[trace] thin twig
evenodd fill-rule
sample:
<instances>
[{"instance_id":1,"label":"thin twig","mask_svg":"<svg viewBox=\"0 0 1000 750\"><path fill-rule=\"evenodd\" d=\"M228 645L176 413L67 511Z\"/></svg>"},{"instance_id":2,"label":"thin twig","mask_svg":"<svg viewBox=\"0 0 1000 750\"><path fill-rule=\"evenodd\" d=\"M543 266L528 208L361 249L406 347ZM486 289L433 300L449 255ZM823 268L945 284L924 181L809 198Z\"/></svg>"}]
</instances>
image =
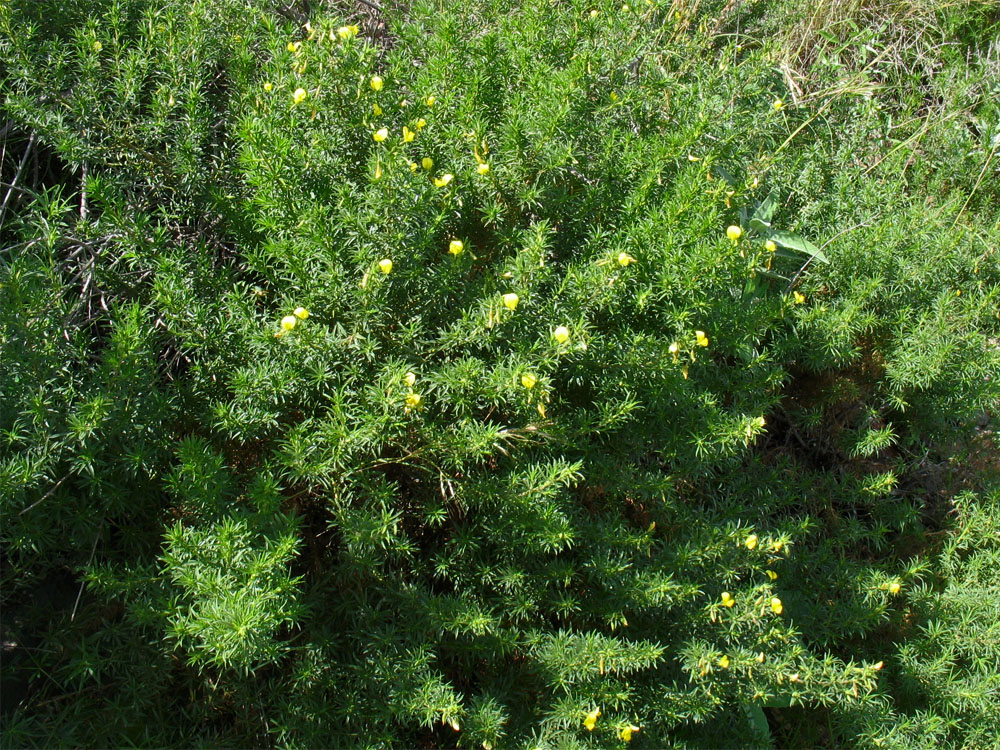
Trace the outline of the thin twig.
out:
<instances>
[{"instance_id":1,"label":"thin twig","mask_svg":"<svg viewBox=\"0 0 1000 750\"><path fill-rule=\"evenodd\" d=\"M86 221L89 213L88 207L87 186L87 164L84 162L81 169L81 187L80 210L80 219Z\"/></svg>"},{"instance_id":2,"label":"thin twig","mask_svg":"<svg viewBox=\"0 0 1000 750\"><path fill-rule=\"evenodd\" d=\"M71 614L70 621L73 622L85 585L85 579L81 581L81 582L77 597ZM99 529L94 541L90 555L87 564L87 568L91 565L96 551L96 547L103 530L103 523L101 529Z\"/></svg>"},{"instance_id":3,"label":"thin twig","mask_svg":"<svg viewBox=\"0 0 1000 750\"><path fill-rule=\"evenodd\" d=\"M0 229L2 227L9 200L18 181L27 163L30 154L33 148L36 137L36 133L32 133L30 137L20 164L18 169L11 183L3 202L2 206L0 206Z\"/></svg>"},{"instance_id":4,"label":"thin twig","mask_svg":"<svg viewBox=\"0 0 1000 750\"><path fill-rule=\"evenodd\" d=\"M820 253L834 241L845 234L867 225L870 222L861 222L838 233L822 244L820 248ZM802 266L799 270L789 282L784 293L787 294L792 288L797 280L816 256L812 255Z\"/></svg>"},{"instance_id":5,"label":"thin twig","mask_svg":"<svg viewBox=\"0 0 1000 750\"><path fill-rule=\"evenodd\" d=\"M67 474L55 483L55 485L38 500L30 506L19 512L19 515L22 515L29 511L41 503L53 494L70 475Z\"/></svg>"}]
</instances>

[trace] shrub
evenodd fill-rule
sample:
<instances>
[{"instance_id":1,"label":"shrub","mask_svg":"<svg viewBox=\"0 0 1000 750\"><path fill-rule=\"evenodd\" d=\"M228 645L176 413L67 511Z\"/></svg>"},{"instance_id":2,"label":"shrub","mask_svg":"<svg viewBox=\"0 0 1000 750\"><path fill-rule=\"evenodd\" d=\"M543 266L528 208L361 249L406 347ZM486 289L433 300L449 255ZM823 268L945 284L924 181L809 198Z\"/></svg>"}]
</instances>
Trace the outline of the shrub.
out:
<instances>
[{"instance_id":1,"label":"shrub","mask_svg":"<svg viewBox=\"0 0 1000 750\"><path fill-rule=\"evenodd\" d=\"M866 172L848 156L866 136L861 124L841 139L819 138L811 109L793 106L765 46L726 39L697 7L467 2L446 8L417 0L384 31L324 8L308 14L256 0L111 1L61 7L15 0L1 11L7 117L49 149L64 184L14 202L0 308L5 339L3 499L16 673L46 677L28 688L7 729L10 744L610 746L626 741L653 746L765 745L792 705L827 721L813 742L885 742L900 737L980 738L990 709L987 674L971 669L983 692L970 705L920 692L924 631L894 659L884 626L898 616L900 591L931 597L932 535L945 523L920 494L922 451L942 453L996 403L1000 360L995 345L1000 265L976 241L986 230L967 200L928 214L917 185L885 182L895 161ZM70 586L48 606L48 628L33 600L69 566L88 587ZM839 100L832 116L881 126L880 114ZM906 724L925 707L958 725ZM901 712L873 719L894 700L898 686Z\"/></svg>"}]
</instances>

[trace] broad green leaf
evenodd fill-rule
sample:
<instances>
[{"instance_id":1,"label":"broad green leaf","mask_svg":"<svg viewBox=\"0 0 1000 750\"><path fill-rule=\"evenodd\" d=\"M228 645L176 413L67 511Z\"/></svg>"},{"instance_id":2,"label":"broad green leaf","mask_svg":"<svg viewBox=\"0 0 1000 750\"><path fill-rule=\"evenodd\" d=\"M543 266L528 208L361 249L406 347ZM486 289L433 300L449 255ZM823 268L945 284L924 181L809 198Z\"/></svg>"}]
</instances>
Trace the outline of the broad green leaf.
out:
<instances>
[{"instance_id":1,"label":"broad green leaf","mask_svg":"<svg viewBox=\"0 0 1000 750\"><path fill-rule=\"evenodd\" d=\"M797 234L790 232L778 230L772 233L770 237L775 243L783 247L795 250L810 256L823 263L829 263L829 261L819 248L809 241Z\"/></svg>"},{"instance_id":2,"label":"broad green leaf","mask_svg":"<svg viewBox=\"0 0 1000 750\"><path fill-rule=\"evenodd\" d=\"M777 205L776 193L772 191L760 204L755 211L752 217L751 224L753 220L759 220L769 226L771 220L776 209Z\"/></svg>"},{"instance_id":3,"label":"broad green leaf","mask_svg":"<svg viewBox=\"0 0 1000 750\"><path fill-rule=\"evenodd\" d=\"M756 735L762 739L768 747L773 747L773 741L767 719L761 707L755 704L744 704L743 708L752 727Z\"/></svg>"}]
</instances>

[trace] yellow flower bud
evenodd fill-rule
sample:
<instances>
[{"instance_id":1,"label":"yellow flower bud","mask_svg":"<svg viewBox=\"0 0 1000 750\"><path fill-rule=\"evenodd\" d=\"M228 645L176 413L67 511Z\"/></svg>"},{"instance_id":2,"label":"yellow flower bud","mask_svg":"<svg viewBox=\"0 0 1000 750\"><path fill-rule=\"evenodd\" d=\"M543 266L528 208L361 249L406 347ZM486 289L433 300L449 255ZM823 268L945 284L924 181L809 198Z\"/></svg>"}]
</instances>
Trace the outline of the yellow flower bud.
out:
<instances>
[{"instance_id":1,"label":"yellow flower bud","mask_svg":"<svg viewBox=\"0 0 1000 750\"><path fill-rule=\"evenodd\" d=\"M273 86L271 82L266 82L263 84L263 88L265 92L270 92L273 88Z\"/></svg>"},{"instance_id":2,"label":"yellow flower bud","mask_svg":"<svg viewBox=\"0 0 1000 750\"><path fill-rule=\"evenodd\" d=\"M626 267L632 263L636 263L637 262L635 258L624 252L618 253L617 260L618 264L624 267Z\"/></svg>"},{"instance_id":3,"label":"yellow flower bud","mask_svg":"<svg viewBox=\"0 0 1000 750\"><path fill-rule=\"evenodd\" d=\"M564 326L560 326L555 328L552 334L556 341L561 344L566 342L570 337L570 333L568 328Z\"/></svg>"},{"instance_id":4,"label":"yellow flower bud","mask_svg":"<svg viewBox=\"0 0 1000 750\"><path fill-rule=\"evenodd\" d=\"M765 249L769 252L773 253L777 250L777 246L775 242L769 239L765 243Z\"/></svg>"},{"instance_id":5,"label":"yellow flower bud","mask_svg":"<svg viewBox=\"0 0 1000 750\"><path fill-rule=\"evenodd\" d=\"M379 268L383 274L388 274L392 271L393 267L393 262L389 259L386 258L379 261L378 264Z\"/></svg>"},{"instance_id":6,"label":"yellow flower bud","mask_svg":"<svg viewBox=\"0 0 1000 750\"><path fill-rule=\"evenodd\" d=\"M742 235L743 231L740 226L734 225L730 225L726 231L727 236L731 241L736 242Z\"/></svg>"},{"instance_id":7,"label":"yellow flower bud","mask_svg":"<svg viewBox=\"0 0 1000 750\"><path fill-rule=\"evenodd\" d=\"M372 90L377 92L382 90L384 85L383 79L377 75L373 75L370 80L370 86Z\"/></svg>"},{"instance_id":8,"label":"yellow flower bud","mask_svg":"<svg viewBox=\"0 0 1000 750\"><path fill-rule=\"evenodd\" d=\"M282 317L280 324L282 329L286 331L290 331L294 329L298 321L296 317L292 315Z\"/></svg>"},{"instance_id":9,"label":"yellow flower bud","mask_svg":"<svg viewBox=\"0 0 1000 750\"><path fill-rule=\"evenodd\" d=\"M478 175L486 175L490 170L490 166L486 163L478 164L476 170Z\"/></svg>"},{"instance_id":10,"label":"yellow flower bud","mask_svg":"<svg viewBox=\"0 0 1000 750\"><path fill-rule=\"evenodd\" d=\"M775 571L768 569L769 570L765 570L765 572L767 576L771 581L775 581L778 577L778 575Z\"/></svg>"},{"instance_id":11,"label":"yellow flower bud","mask_svg":"<svg viewBox=\"0 0 1000 750\"><path fill-rule=\"evenodd\" d=\"M425 157L421 160L421 164L424 170L429 171L433 168L434 164L434 160L430 157Z\"/></svg>"},{"instance_id":12,"label":"yellow flower bud","mask_svg":"<svg viewBox=\"0 0 1000 750\"><path fill-rule=\"evenodd\" d=\"M92 45L93 51L98 53L103 50L103 44L99 41L95 40Z\"/></svg>"},{"instance_id":13,"label":"yellow flower bud","mask_svg":"<svg viewBox=\"0 0 1000 750\"><path fill-rule=\"evenodd\" d=\"M772 108L776 111L778 111L782 109L784 105L782 98L775 98L772 104Z\"/></svg>"},{"instance_id":14,"label":"yellow flower bud","mask_svg":"<svg viewBox=\"0 0 1000 750\"><path fill-rule=\"evenodd\" d=\"M898 595L901 590L901 585L899 581L894 581L889 584L888 589L889 593L893 595Z\"/></svg>"},{"instance_id":15,"label":"yellow flower bud","mask_svg":"<svg viewBox=\"0 0 1000 750\"><path fill-rule=\"evenodd\" d=\"M306 308L300 306L295 309L293 313L295 317L299 319L304 320L308 318L310 314Z\"/></svg>"},{"instance_id":16,"label":"yellow flower bud","mask_svg":"<svg viewBox=\"0 0 1000 750\"><path fill-rule=\"evenodd\" d=\"M464 245L461 240L455 239L450 242L449 247L449 253L456 256L461 255L464 251Z\"/></svg>"},{"instance_id":17,"label":"yellow flower bud","mask_svg":"<svg viewBox=\"0 0 1000 750\"><path fill-rule=\"evenodd\" d=\"M721 601L724 607L730 608L734 606L735 602L731 595L728 591L724 591L721 595Z\"/></svg>"},{"instance_id":18,"label":"yellow flower bud","mask_svg":"<svg viewBox=\"0 0 1000 750\"><path fill-rule=\"evenodd\" d=\"M599 13L599 11L595 9L594 9L592 10L591 10L589 16L593 19L598 17Z\"/></svg>"},{"instance_id":19,"label":"yellow flower bud","mask_svg":"<svg viewBox=\"0 0 1000 750\"><path fill-rule=\"evenodd\" d=\"M431 95L426 98L426 106L431 107L433 106L436 101L436 97L432 95Z\"/></svg>"},{"instance_id":20,"label":"yellow flower bud","mask_svg":"<svg viewBox=\"0 0 1000 750\"><path fill-rule=\"evenodd\" d=\"M405 399L406 406L410 408L415 408L419 406L422 402L422 398L419 394L415 393L408 393Z\"/></svg>"},{"instance_id":21,"label":"yellow flower bud","mask_svg":"<svg viewBox=\"0 0 1000 750\"><path fill-rule=\"evenodd\" d=\"M519 302L519 296L515 293L511 292L503 295L502 300L505 307L512 311L515 310Z\"/></svg>"},{"instance_id":22,"label":"yellow flower bud","mask_svg":"<svg viewBox=\"0 0 1000 750\"><path fill-rule=\"evenodd\" d=\"M426 126L427 122L424 118L419 118L416 123L416 127L418 131L422 129Z\"/></svg>"},{"instance_id":23,"label":"yellow flower bud","mask_svg":"<svg viewBox=\"0 0 1000 750\"><path fill-rule=\"evenodd\" d=\"M410 162L409 165L411 172L415 172L418 169L419 165L415 162Z\"/></svg>"},{"instance_id":24,"label":"yellow flower bud","mask_svg":"<svg viewBox=\"0 0 1000 750\"><path fill-rule=\"evenodd\" d=\"M373 116L380 116L383 114L383 110L376 101L373 105Z\"/></svg>"},{"instance_id":25,"label":"yellow flower bud","mask_svg":"<svg viewBox=\"0 0 1000 750\"><path fill-rule=\"evenodd\" d=\"M722 655L724 656L720 657L717 663L720 668L725 669L729 667L731 662L727 655Z\"/></svg>"},{"instance_id":26,"label":"yellow flower bud","mask_svg":"<svg viewBox=\"0 0 1000 750\"><path fill-rule=\"evenodd\" d=\"M307 98L307 91L303 88L297 88L293 93L293 104L299 104Z\"/></svg>"},{"instance_id":27,"label":"yellow flower bud","mask_svg":"<svg viewBox=\"0 0 1000 750\"><path fill-rule=\"evenodd\" d=\"M758 544L758 536L755 534L750 534L746 539L744 543L748 550L752 550L756 548Z\"/></svg>"},{"instance_id":28,"label":"yellow flower bud","mask_svg":"<svg viewBox=\"0 0 1000 750\"><path fill-rule=\"evenodd\" d=\"M382 142L386 140L389 132L387 128L381 128L373 133L373 139L377 142Z\"/></svg>"},{"instance_id":29,"label":"yellow flower bud","mask_svg":"<svg viewBox=\"0 0 1000 750\"><path fill-rule=\"evenodd\" d=\"M411 387L415 384L417 377L415 373L411 372L407 372L404 377L404 381L407 386Z\"/></svg>"},{"instance_id":30,"label":"yellow flower bud","mask_svg":"<svg viewBox=\"0 0 1000 750\"><path fill-rule=\"evenodd\" d=\"M535 375L530 373L526 373L521 376L521 383L524 388L529 389L533 388L537 382L537 379Z\"/></svg>"}]
</instances>

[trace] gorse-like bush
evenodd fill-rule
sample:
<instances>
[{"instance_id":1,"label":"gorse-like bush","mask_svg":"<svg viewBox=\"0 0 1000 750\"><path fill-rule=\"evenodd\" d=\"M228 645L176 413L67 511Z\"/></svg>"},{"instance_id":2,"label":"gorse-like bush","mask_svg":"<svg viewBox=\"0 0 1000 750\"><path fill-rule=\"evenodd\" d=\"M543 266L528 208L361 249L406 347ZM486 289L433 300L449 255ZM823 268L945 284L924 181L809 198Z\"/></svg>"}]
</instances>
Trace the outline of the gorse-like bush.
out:
<instances>
[{"instance_id":1,"label":"gorse-like bush","mask_svg":"<svg viewBox=\"0 0 1000 750\"><path fill-rule=\"evenodd\" d=\"M874 166L851 160L883 117L862 101L799 107L772 65L773 51L750 33L726 35L729 8L679 4L418 3L382 18L252 0L111 0L61 5L14 0L0 10L5 116L27 157L55 165L34 183L4 166L4 183L30 185L9 202L0 300L5 631L21 701L4 720L9 745L229 744L328 747L767 746L802 733L813 744L983 743L995 710L986 662L997 654L956 636L949 670L928 650L974 574L951 548L936 558L955 488L982 489L979 473L944 478L949 453L997 402L1000 267L973 199L996 185L928 189L933 163L899 171L893 150ZM837 137L816 122L828 111L845 126Z\"/></svg>"}]
</instances>

